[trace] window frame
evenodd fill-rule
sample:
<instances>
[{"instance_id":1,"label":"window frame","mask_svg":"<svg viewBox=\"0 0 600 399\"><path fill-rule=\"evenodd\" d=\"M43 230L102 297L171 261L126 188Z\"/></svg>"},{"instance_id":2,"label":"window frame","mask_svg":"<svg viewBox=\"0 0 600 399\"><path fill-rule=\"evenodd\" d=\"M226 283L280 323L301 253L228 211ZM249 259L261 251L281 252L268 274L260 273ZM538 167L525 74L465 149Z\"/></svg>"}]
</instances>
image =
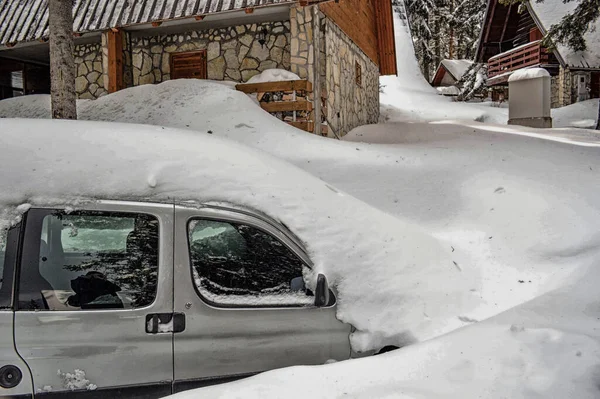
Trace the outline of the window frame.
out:
<instances>
[{"instance_id":1,"label":"window frame","mask_svg":"<svg viewBox=\"0 0 600 399\"><path fill-rule=\"evenodd\" d=\"M185 226L187 253L189 269L190 282L198 297L206 304L216 309L226 310L241 309L255 310L266 309L313 309L317 308L314 303L310 305L294 304L287 303L281 304L250 305L244 304L226 304L215 302L208 298L200 292L200 288L196 284L194 276L194 266L192 260L190 233L190 225L194 220L211 221L223 223L238 224L249 226L262 232L270 236L275 239L287 248L301 262L303 267L313 270L313 264L307 261L309 259L306 253L302 253L296 248L293 240L281 230L272 225L261 220L254 221L254 217L244 213L244 220L226 216L203 216L201 215L191 216L186 219ZM332 303L329 307L335 306L337 302L337 298L333 295Z\"/></svg>"},{"instance_id":2,"label":"window frame","mask_svg":"<svg viewBox=\"0 0 600 399\"><path fill-rule=\"evenodd\" d=\"M163 241L162 234L163 225L160 216L144 209L139 209L128 207L125 209L118 209L114 207L101 208L85 207L86 206L70 211L68 207L31 208L24 216L21 228L17 263L15 263L16 270L14 274L13 285L13 310L25 312L56 312L60 313L77 312L91 312L95 313L102 312L134 312L152 308L157 304L157 300L160 295L161 253ZM126 217L128 215L144 215L154 217L158 222L158 233L156 289L153 301L141 307L121 308L75 309L65 310L37 309L21 308L20 303L21 277L24 267L25 252L33 237L34 248L39 248L41 239L41 232L43 224L43 219L56 213L69 214L91 213L102 214L122 214ZM36 216L35 223L35 227L31 229L32 216Z\"/></svg>"},{"instance_id":3,"label":"window frame","mask_svg":"<svg viewBox=\"0 0 600 399\"><path fill-rule=\"evenodd\" d=\"M22 227L23 223L21 222L6 230L6 244L4 262L2 273L0 276L3 280L0 284L0 311L5 310L14 310L17 301L16 292L16 283L18 280L18 272L20 261L20 248L23 238L22 238L24 229Z\"/></svg>"}]
</instances>

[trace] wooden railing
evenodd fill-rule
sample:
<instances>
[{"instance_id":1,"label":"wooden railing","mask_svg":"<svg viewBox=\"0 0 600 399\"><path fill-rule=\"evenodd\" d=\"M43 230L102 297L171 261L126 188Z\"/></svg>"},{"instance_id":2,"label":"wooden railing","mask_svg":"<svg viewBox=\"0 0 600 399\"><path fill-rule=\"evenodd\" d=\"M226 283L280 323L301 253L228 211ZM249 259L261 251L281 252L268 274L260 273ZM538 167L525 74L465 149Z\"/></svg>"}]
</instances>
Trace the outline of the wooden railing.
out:
<instances>
[{"instance_id":1,"label":"wooden railing","mask_svg":"<svg viewBox=\"0 0 600 399\"><path fill-rule=\"evenodd\" d=\"M256 94L261 108L282 120L295 127L310 132L314 132L313 93L313 84L307 80L297 80L293 81L286 81L248 84L240 84L236 85L236 89L247 94ZM322 126L322 133L326 133L326 126Z\"/></svg>"},{"instance_id":2,"label":"wooden railing","mask_svg":"<svg viewBox=\"0 0 600 399\"><path fill-rule=\"evenodd\" d=\"M507 74L506 78L508 79L508 73L522 68L546 64L550 61L550 53L542 46L541 39L527 44L497 55L488 59L488 78L491 79L503 74Z\"/></svg>"}]
</instances>

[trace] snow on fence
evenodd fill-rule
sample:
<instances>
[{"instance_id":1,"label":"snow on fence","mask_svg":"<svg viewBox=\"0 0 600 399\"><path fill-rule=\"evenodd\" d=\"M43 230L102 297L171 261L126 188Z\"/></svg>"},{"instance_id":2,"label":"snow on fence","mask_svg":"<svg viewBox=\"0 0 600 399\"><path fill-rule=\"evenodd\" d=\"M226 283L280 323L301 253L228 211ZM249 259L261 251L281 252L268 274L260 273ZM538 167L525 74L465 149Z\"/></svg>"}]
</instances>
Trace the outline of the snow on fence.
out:
<instances>
[{"instance_id":1,"label":"snow on fence","mask_svg":"<svg viewBox=\"0 0 600 399\"><path fill-rule=\"evenodd\" d=\"M287 123L295 127L312 133L316 130L314 129L313 94L313 84L307 80L290 80L288 81L282 81L258 83L248 83L236 85L236 89L247 94L256 94L261 108ZM327 130L326 126L322 126L321 131L321 135L327 135Z\"/></svg>"}]
</instances>

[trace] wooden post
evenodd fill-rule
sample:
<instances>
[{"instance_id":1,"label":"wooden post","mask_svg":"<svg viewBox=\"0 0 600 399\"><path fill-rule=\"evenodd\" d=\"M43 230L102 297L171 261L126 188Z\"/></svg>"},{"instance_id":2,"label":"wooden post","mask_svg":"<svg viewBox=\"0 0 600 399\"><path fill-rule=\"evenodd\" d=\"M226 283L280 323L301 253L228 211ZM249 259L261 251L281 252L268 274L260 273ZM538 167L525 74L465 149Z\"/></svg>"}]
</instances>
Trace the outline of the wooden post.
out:
<instances>
[{"instance_id":1,"label":"wooden post","mask_svg":"<svg viewBox=\"0 0 600 399\"><path fill-rule=\"evenodd\" d=\"M108 92L113 93L124 88L123 77L123 38L121 30L109 30L107 33L108 61Z\"/></svg>"}]
</instances>

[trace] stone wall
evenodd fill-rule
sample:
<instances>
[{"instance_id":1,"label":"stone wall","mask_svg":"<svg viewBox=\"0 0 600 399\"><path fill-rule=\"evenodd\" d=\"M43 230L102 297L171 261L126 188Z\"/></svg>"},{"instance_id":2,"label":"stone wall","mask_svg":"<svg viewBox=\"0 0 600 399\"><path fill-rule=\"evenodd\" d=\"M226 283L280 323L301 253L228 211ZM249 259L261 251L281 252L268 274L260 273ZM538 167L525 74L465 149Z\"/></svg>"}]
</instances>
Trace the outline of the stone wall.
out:
<instances>
[{"instance_id":1,"label":"stone wall","mask_svg":"<svg viewBox=\"0 0 600 399\"><path fill-rule=\"evenodd\" d=\"M365 55L341 30L336 24L327 19L326 26L326 59L327 121L334 133L340 136L344 135L356 127L367 124L377 123L379 119L379 67ZM362 81L360 85L356 83L356 61L360 64L362 71Z\"/></svg>"},{"instance_id":2,"label":"stone wall","mask_svg":"<svg viewBox=\"0 0 600 399\"><path fill-rule=\"evenodd\" d=\"M313 22L312 7L293 6L290 10L290 20L291 42L290 50L291 54L291 66L290 70L301 78L314 82L314 72L313 68L314 62L313 33Z\"/></svg>"},{"instance_id":3,"label":"stone wall","mask_svg":"<svg viewBox=\"0 0 600 399\"><path fill-rule=\"evenodd\" d=\"M267 69L279 68L290 70L290 26L288 21L257 24L251 24L232 27L189 32L180 34L161 35L149 37L131 37L131 60L132 82L134 86L145 84L158 83L170 79L170 53L181 52L207 49L208 79L245 82L255 75ZM263 47L259 42L258 33L264 29L268 32L267 41Z\"/></svg>"},{"instance_id":4,"label":"stone wall","mask_svg":"<svg viewBox=\"0 0 600 399\"><path fill-rule=\"evenodd\" d=\"M560 87L560 80L558 75L556 76L552 76L551 79L551 106L552 108L556 108L560 107L559 93Z\"/></svg>"},{"instance_id":5,"label":"stone wall","mask_svg":"<svg viewBox=\"0 0 600 399\"><path fill-rule=\"evenodd\" d=\"M101 43L93 43L89 44L77 45L75 49L76 80L75 82L77 97L81 99L94 99L106 94L103 72L103 64L102 60L103 56Z\"/></svg>"},{"instance_id":6,"label":"stone wall","mask_svg":"<svg viewBox=\"0 0 600 399\"><path fill-rule=\"evenodd\" d=\"M572 75L569 69L567 68L560 67L558 77L558 85L556 90L558 90L558 100L557 107L560 107L572 104L573 103L572 94Z\"/></svg>"}]
</instances>

